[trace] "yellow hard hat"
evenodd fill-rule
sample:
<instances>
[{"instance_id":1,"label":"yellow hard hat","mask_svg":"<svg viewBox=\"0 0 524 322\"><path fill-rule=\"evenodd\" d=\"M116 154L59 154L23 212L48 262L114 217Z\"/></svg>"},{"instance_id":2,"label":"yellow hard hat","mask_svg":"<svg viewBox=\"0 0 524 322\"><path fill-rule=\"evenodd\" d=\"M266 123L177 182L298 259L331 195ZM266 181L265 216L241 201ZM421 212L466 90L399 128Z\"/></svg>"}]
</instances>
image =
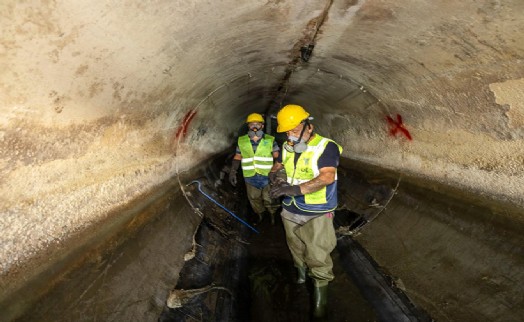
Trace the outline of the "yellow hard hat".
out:
<instances>
[{"instance_id":1,"label":"yellow hard hat","mask_svg":"<svg viewBox=\"0 0 524 322\"><path fill-rule=\"evenodd\" d=\"M298 126L301 122L308 118L310 114L304 110L304 108L298 105L286 105L278 112L277 117L278 126L277 128L277 132L286 132L291 130Z\"/></svg>"},{"instance_id":2,"label":"yellow hard hat","mask_svg":"<svg viewBox=\"0 0 524 322\"><path fill-rule=\"evenodd\" d=\"M257 122L264 123L264 119L262 115L257 113L251 113L247 118L246 123Z\"/></svg>"}]
</instances>

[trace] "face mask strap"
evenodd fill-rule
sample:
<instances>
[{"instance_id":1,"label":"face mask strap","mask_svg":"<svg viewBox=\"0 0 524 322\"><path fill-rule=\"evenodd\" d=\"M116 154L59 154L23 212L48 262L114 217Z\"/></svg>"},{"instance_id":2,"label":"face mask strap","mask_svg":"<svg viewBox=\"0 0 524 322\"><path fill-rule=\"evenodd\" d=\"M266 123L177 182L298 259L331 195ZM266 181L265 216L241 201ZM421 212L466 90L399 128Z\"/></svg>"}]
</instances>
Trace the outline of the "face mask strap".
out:
<instances>
[{"instance_id":1,"label":"face mask strap","mask_svg":"<svg viewBox=\"0 0 524 322\"><path fill-rule=\"evenodd\" d=\"M303 135L306 129L306 125L309 129L309 123L307 119L303 122L304 125L299 137L298 142L301 142Z\"/></svg>"},{"instance_id":2,"label":"face mask strap","mask_svg":"<svg viewBox=\"0 0 524 322\"><path fill-rule=\"evenodd\" d=\"M292 141L288 140L288 142L291 142L290 146L292 146L296 144L300 143L307 125L309 128L309 123L306 118L306 120L300 123L304 123L304 126L302 130L301 131L300 136L299 136L297 141Z\"/></svg>"},{"instance_id":3,"label":"face mask strap","mask_svg":"<svg viewBox=\"0 0 524 322\"><path fill-rule=\"evenodd\" d=\"M303 135L307 127L308 129L311 128L310 124L308 119L305 119L302 123L304 124L303 128L301 132L297 142L292 142L293 144L294 145L286 144L286 149L290 152L302 153L303 152L307 149L307 143L302 141Z\"/></svg>"}]
</instances>

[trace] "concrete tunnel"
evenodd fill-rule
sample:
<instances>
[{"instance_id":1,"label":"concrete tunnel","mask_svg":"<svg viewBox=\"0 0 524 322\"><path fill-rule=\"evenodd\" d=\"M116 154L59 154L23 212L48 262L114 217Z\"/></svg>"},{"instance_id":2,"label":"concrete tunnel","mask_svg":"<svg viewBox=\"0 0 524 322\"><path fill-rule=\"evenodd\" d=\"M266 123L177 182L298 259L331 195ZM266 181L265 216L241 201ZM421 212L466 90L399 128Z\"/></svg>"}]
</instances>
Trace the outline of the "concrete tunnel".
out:
<instances>
[{"instance_id":1,"label":"concrete tunnel","mask_svg":"<svg viewBox=\"0 0 524 322\"><path fill-rule=\"evenodd\" d=\"M211 206L189 182L200 177L206 190L242 214L243 206L227 183L217 188L210 179L216 179L248 113L264 112L274 132L275 121L268 117L288 102L303 105L313 115L317 131L343 145L341 175L348 179L339 190L341 207L360 216L362 226L347 234L358 243L411 303L436 321L524 321L524 2L519 0L472 1L349 0L179 1L7 1L1 3L0 79L0 230L0 320L42 320L157 321L170 289L176 285L196 231ZM383 199L368 193L378 186L388 187ZM252 235L232 220L228 227L242 231L247 241ZM340 307L352 307L338 297ZM351 181L357 172L364 180ZM132 251L120 250L130 244ZM382 315L373 319L387 321Z\"/></svg>"}]
</instances>

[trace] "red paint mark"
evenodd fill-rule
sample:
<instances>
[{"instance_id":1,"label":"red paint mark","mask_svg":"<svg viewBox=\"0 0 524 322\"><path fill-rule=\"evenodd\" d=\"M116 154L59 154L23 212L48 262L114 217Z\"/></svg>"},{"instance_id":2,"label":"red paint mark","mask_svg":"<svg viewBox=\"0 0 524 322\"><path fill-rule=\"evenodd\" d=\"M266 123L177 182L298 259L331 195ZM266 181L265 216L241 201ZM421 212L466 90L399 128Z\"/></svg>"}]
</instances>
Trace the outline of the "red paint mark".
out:
<instances>
[{"instance_id":1,"label":"red paint mark","mask_svg":"<svg viewBox=\"0 0 524 322\"><path fill-rule=\"evenodd\" d=\"M177 130L175 136L177 140L181 135L183 140L185 137L187 133L188 127L190 123L196 114L196 110L189 110L191 111L187 112L183 119L182 123Z\"/></svg>"},{"instance_id":2,"label":"red paint mark","mask_svg":"<svg viewBox=\"0 0 524 322\"><path fill-rule=\"evenodd\" d=\"M386 117L388 123L390 127L389 132L390 135L396 137L397 133L400 133L404 135L407 139L411 141L412 139L410 133L405 127L403 123L401 115L397 114L396 117L397 121L395 121L389 116Z\"/></svg>"}]
</instances>

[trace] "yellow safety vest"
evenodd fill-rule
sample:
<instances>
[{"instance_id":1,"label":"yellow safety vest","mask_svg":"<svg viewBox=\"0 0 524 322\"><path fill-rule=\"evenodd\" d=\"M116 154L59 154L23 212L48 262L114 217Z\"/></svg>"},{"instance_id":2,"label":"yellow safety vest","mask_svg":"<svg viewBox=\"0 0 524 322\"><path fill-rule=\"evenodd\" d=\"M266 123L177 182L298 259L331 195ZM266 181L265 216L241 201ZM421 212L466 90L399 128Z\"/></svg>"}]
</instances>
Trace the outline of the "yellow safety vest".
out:
<instances>
[{"instance_id":1,"label":"yellow safety vest","mask_svg":"<svg viewBox=\"0 0 524 322\"><path fill-rule=\"evenodd\" d=\"M242 157L241 164L244 177L251 177L258 173L262 175L267 176L273 165L273 158L272 153L273 149L274 137L270 135L264 134L263 138L260 139L256 152L253 151L253 148L248 135L241 136L238 140L238 144Z\"/></svg>"},{"instance_id":2,"label":"yellow safety vest","mask_svg":"<svg viewBox=\"0 0 524 322\"><path fill-rule=\"evenodd\" d=\"M287 182L292 185L298 185L316 178L319 174L318 161L329 142L335 143L342 154L342 147L335 142L319 135L315 133L315 137L307 144L307 148L299 157L295 166L294 161L295 157L295 153L282 149L283 153L282 158L287 177ZM299 209L305 212L319 213L333 211L337 206L337 191L336 186L337 174L333 183L317 191L301 196L292 197L286 196L283 201L284 205L294 205Z\"/></svg>"}]
</instances>

